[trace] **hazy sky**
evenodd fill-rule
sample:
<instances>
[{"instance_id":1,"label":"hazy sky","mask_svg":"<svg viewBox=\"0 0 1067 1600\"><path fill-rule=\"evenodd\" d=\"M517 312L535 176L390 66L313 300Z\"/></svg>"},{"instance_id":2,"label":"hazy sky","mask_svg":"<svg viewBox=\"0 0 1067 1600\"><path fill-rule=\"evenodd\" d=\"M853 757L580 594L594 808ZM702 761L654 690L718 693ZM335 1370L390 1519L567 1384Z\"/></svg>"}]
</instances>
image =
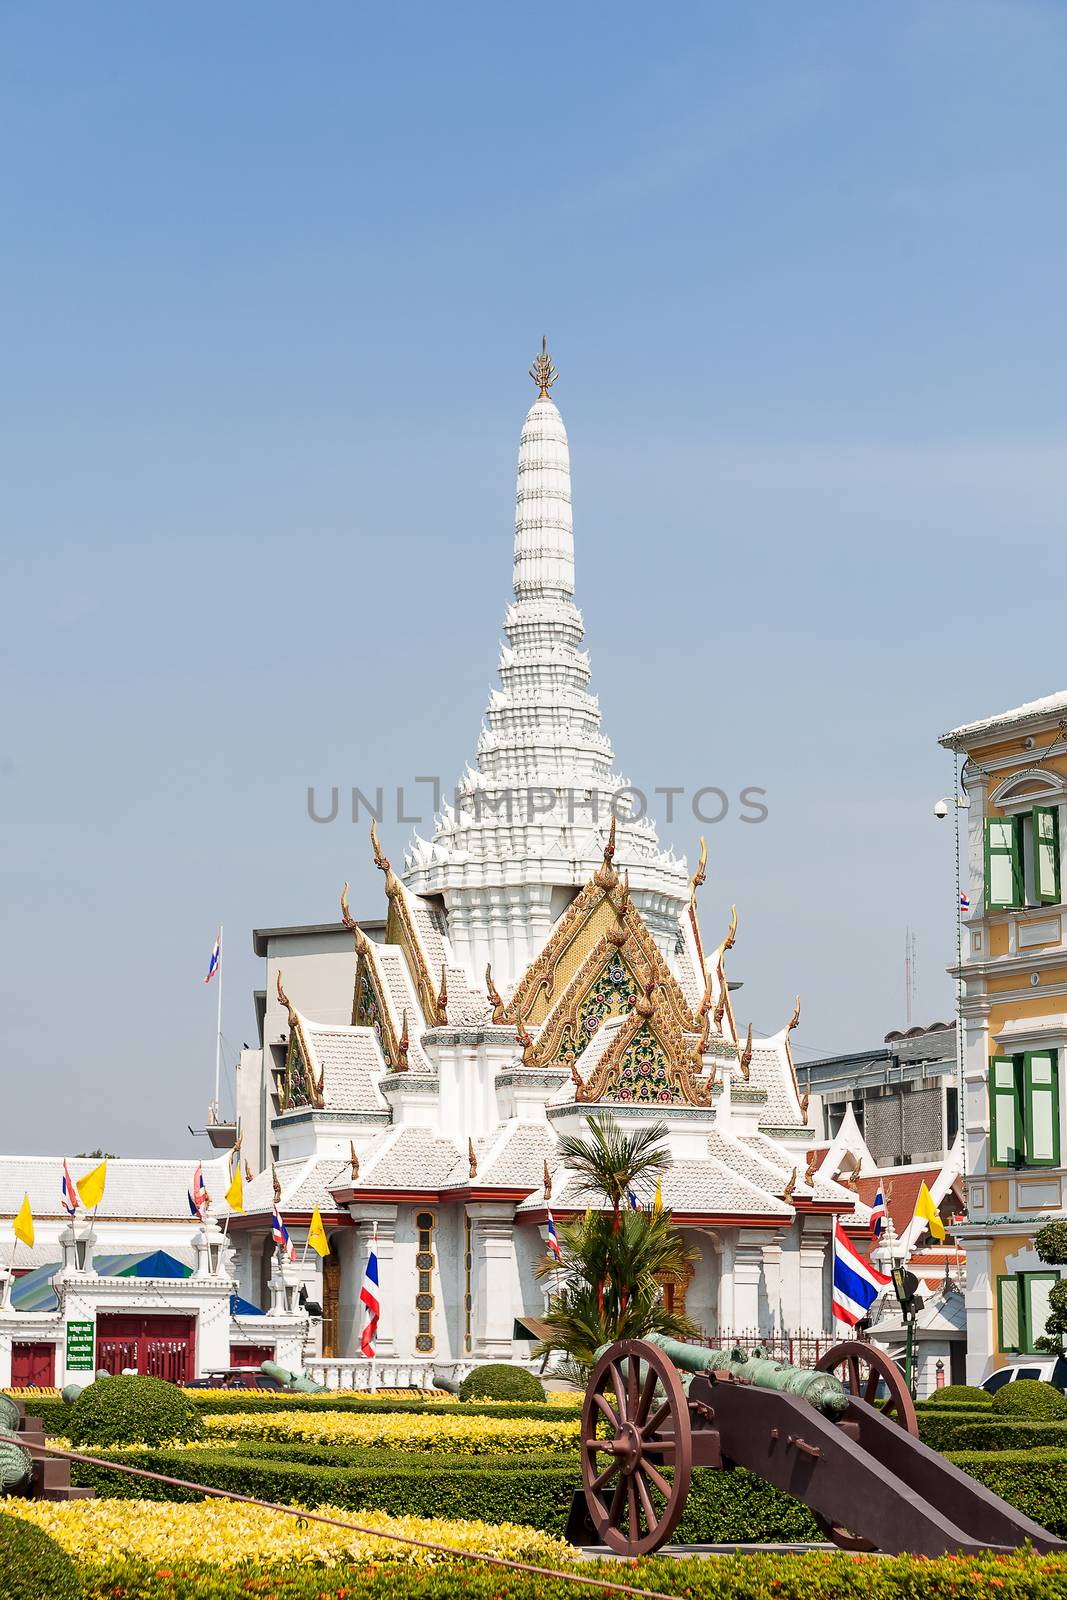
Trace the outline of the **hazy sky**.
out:
<instances>
[{"instance_id":1,"label":"hazy sky","mask_svg":"<svg viewBox=\"0 0 1067 1600\"><path fill-rule=\"evenodd\" d=\"M1067 685L1062 619L1067 498L1066 11L1061 3L806 4L449 6L114 4L0 7L2 378L5 714L0 747L5 1053L0 1150L193 1154L185 1123L202 1121L213 1066L214 992L201 983L217 922L225 924L228 1055L254 1037L252 927L331 920L346 876L358 915L382 905L364 826L308 822L306 786L394 786L432 772L451 782L473 754L510 584L515 452L532 389L525 371L544 331L562 373L555 394L571 434L578 586L602 709L621 770L639 784L766 788L768 821L712 827L704 922L713 941L737 901L741 1018L771 1032L803 994L799 1057L872 1044L904 1020L904 929L918 933L918 1020L951 1016L955 922L951 825L932 818L953 771L935 738L949 726ZM660 835L692 858L701 825L685 814ZM391 821L381 831L396 861L409 831Z\"/></svg>"}]
</instances>

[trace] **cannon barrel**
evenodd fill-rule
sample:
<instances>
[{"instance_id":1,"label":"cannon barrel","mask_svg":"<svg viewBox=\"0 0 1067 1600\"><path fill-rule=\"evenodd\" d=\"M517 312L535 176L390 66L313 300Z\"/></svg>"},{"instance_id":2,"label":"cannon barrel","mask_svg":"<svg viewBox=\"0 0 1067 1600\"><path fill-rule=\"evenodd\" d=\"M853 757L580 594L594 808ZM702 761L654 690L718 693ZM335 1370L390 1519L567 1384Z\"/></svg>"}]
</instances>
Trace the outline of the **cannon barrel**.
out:
<instances>
[{"instance_id":1,"label":"cannon barrel","mask_svg":"<svg viewBox=\"0 0 1067 1600\"><path fill-rule=\"evenodd\" d=\"M658 1347L678 1369L690 1373L725 1372L737 1380L777 1392L793 1394L805 1400L833 1421L841 1417L849 1406L849 1396L841 1382L830 1374L798 1367L766 1357L758 1349L747 1353L739 1348L727 1349L708 1349L652 1333L644 1336L647 1342Z\"/></svg>"}]
</instances>

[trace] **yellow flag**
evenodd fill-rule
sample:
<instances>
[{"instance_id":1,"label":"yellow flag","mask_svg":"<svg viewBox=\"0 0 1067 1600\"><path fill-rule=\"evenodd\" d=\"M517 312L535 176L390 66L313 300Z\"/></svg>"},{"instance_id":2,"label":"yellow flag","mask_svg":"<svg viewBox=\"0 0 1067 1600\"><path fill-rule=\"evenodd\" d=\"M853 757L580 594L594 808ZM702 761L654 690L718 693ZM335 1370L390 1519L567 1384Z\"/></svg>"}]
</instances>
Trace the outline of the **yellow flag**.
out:
<instances>
[{"instance_id":1,"label":"yellow flag","mask_svg":"<svg viewBox=\"0 0 1067 1600\"><path fill-rule=\"evenodd\" d=\"M232 1211L243 1212L243 1183L240 1159L238 1158L230 1185L225 1194L225 1201Z\"/></svg>"},{"instance_id":2,"label":"yellow flag","mask_svg":"<svg viewBox=\"0 0 1067 1600\"><path fill-rule=\"evenodd\" d=\"M31 1248L34 1244L35 1237L33 1219L27 1193L13 1222L13 1228L15 1239L21 1241Z\"/></svg>"},{"instance_id":3,"label":"yellow flag","mask_svg":"<svg viewBox=\"0 0 1067 1600\"><path fill-rule=\"evenodd\" d=\"M107 1159L93 1169L77 1182L83 1208L87 1210L95 1210L99 1205L103 1197L106 1181Z\"/></svg>"},{"instance_id":4,"label":"yellow flag","mask_svg":"<svg viewBox=\"0 0 1067 1600\"><path fill-rule=\"evenodd\" d=\"M313 1211L308 1237L308 1242L312 1248L320 1257L324 1257L330 1253L330 1249L319 1209L317 1204Z\"/></svg>"},{"instance_id":5,"label":"yellow flag","mask_svg":"<svg viewBox=\"0 0 1067 1600\"><path fill-rule=\"evenodd\" d=\"M659 1215L663 1209L663 1205L661 1184L661 1180L658 1176L652 1208L653 1215Z\"/></svg>"},{"instance_id":6,"label":"yellow flag","mask_svg":"<svg viewBox=\"0 0 1067 1600\"><path fill-rule=\"evenodd\" d=\"M914 1217L924 1219L931 1237L939 1241L944 1241L946 1237L945 1229L926 1183L922 1181L914 1212Z\"/></svg>"}]
</instances>

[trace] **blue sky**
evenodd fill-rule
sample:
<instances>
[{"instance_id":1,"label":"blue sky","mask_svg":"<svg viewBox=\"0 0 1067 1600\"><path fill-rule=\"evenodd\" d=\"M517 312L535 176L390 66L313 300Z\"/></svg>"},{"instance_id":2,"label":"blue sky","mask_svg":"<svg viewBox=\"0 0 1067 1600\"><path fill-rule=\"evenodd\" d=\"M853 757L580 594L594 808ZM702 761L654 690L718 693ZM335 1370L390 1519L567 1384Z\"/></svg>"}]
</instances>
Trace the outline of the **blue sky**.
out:
<instances>
[{"instance_id":1,"label":"blue sky","mask_svg":"<svg viewBox=\"0 0 1067 1600\"><path fill-rule=\"evenodd\" d=\"M602 710L622 771L639 783L765 787L768 822L712 828L704 914L712 938L738 901L742 1014L770 1032L803 994L800 1056L870 1044L904 1021L904 928L918 934L918 1018L950 1016L954 926L951 833L931 812L952 781L938 732L1067 684L1057 603L1066 574L1067 442L1066 11L1056 3L815 4L501 7L214 6L0 7L2 305L5 594L0 800L7 1052L4 1149L187 1153L211 1084L215 997L201 982L217 921L227 925L227 1045L253 1039L251 928L332 918L343 878L366 915L381 897L363 827L307 821L306 786L398 784L432 771L451 781L473 753L508 592L517 434L533 392L525 371L544 331L562 373L555 393L571 434L579 592ZM685 817L660 833L692 856L701 826ZM407 830L382 830L395 860Z\"/></svg>"}]
</instances>

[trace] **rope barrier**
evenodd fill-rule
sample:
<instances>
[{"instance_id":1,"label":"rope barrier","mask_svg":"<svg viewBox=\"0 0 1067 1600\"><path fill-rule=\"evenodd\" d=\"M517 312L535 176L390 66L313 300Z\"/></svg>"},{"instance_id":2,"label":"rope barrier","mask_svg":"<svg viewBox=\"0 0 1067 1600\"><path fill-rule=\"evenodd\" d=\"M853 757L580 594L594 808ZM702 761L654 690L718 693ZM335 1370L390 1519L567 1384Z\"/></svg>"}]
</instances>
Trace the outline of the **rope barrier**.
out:
<instances>
[{"instance_id":1,"label":"rope barrier","mask_svg":"<svg viewBox=\"0 0 1067 1600\"><path fill-rule=\"evenodd\" d=\"M40 1452L53 1457L109 1470L197 1492L206 1496L224 1499L355 1532L365 1536L387 1540L455 1558L519 1572L552 1578L599 1591L635 1597L639 1600L684 1600L681 1596L662 1591L649 1590L545 1567L508 1558L487 1555L371 1528L346 1520L330 1517L298 1507L286 1506L219 1488L200 1484L82 1453L64 1450L57 1447L35 1445L30 1452L36 1457Z\"/></svg>"}]
</instances>

